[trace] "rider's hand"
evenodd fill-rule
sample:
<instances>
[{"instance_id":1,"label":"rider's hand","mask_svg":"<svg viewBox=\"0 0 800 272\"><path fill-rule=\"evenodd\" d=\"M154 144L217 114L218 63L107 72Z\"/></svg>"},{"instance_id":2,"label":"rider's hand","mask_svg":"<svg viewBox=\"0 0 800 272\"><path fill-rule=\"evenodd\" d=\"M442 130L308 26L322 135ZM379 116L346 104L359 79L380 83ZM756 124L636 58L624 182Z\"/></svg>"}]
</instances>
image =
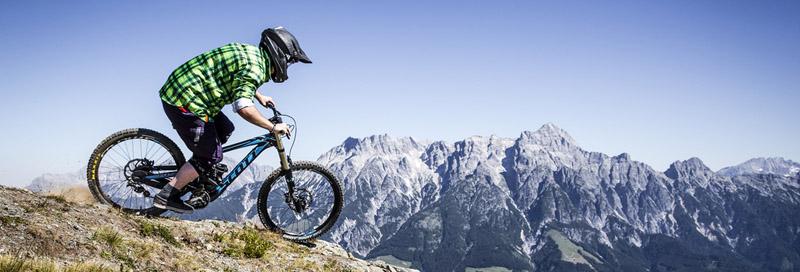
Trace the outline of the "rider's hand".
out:
<instances>
[{"instance_id":1,"label":"rider's hand","mask_svg":"<svg viewBox=\"0 0 800 272\"><path fill-rule=\"evenodd\" d=\"M286 137L288 137L292 136L289 134L291 133L287 124L281 123L277 124L275 124L272 129L272 132L278 134L284 134L288 136Z\"/></svg>"},{"instance_id":2,"label":"rider's hand","mask_svg":"<svg viewBox=\"0 0 800 272\"><path fill-rule=\"evenodd\" d=\"M256 95L256 98L262 106L267 107L267 108L271 106L274 107L275 105L274 99L272 97L261 95Z\"/></svg>"}]
</instances>

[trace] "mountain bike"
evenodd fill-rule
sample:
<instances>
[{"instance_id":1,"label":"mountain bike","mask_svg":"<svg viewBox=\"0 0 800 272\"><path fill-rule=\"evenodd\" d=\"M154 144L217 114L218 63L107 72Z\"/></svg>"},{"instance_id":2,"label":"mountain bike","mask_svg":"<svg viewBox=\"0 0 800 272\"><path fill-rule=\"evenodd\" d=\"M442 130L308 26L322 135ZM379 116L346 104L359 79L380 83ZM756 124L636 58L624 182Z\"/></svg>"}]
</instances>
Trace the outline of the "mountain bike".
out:
<instances>
[{"instance_id":1,"label":"mountain bike","mask_svg":"<svg viewBox=\"0 0 800 272\"><path fill-rule=\"evenodd\" d=\"M275 146L280 162L280 167L272 172L264 182L259 191L256 204L261 223L267 228L282 234L285 239L303 241L315 238L327 232L335 223L342 208L343 199L340 181L326 167L311 161L292 161L290 155L286 154L283 141L286 136L269 133L222 147L223 153L247 147L253 147L243 159L229 171L223 167L214 167L220 178L223 173L228 172L218 183L199 177L182 190L182 198L195 209L202 209L222 195L229 185L266 149ZM110 205L125 212L150 216L159 216L166 211L153 206L153 199L160 189L168 183L186 161L181 151L173 141L159 132L142 128L134 128L117 132L104 139L92 153L87 168L87 179L90 190L98 202ZM282 114L274 107L269 107L274 115L270 119L274 124L283 123L282 116L290 118L295 123L291 127L296 140L296 123L291 116Z\"/></svg>"}]
</instances>

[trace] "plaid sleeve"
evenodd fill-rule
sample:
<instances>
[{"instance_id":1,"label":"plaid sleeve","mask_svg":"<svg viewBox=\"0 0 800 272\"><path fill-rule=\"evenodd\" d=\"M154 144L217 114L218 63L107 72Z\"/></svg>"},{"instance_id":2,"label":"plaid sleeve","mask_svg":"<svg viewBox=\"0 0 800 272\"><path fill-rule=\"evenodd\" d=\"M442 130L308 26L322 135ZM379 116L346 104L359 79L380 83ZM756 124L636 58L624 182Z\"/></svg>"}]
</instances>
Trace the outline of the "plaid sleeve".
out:
<instances>
[{"instance_id":1,"label":"plaid sleeve","mask_svg":"<svg viewBox=\"0 0 800 272\"><path fill-rule=\"evenodd\" d=\"M243 98L248 99L252 99L255 95L257 88L261 86L264 82L259 79L263 78L262 72L260 67L256 65L249 65L233 76L235 77L231 83L231 88L233 92L233 96L234 100Z\"/></svg>"}]
</instances>

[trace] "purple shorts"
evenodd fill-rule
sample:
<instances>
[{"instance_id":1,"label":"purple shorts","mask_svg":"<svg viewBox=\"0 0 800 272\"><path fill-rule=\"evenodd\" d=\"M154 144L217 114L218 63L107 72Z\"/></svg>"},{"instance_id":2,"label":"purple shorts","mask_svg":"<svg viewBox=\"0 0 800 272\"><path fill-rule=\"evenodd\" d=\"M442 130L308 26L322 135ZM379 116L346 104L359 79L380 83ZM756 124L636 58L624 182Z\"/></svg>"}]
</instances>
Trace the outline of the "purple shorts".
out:
<instances>
[{"instance_id":1,"label":"purple shorts","mask_svg":"<svg viewBox=\"0 0 800 272\"><path fill-rule=\"evenodd\" d=\"M222 144L226 143L234 130L234 125L223 113L219 113L207 122L196 116L192 113L175 106L170 105L162 102L163 108L173 127L186 145L193 154L192 158L198 163L201 163L203 167L210 167L222 160Z\"/></svg>"}]
</instances>

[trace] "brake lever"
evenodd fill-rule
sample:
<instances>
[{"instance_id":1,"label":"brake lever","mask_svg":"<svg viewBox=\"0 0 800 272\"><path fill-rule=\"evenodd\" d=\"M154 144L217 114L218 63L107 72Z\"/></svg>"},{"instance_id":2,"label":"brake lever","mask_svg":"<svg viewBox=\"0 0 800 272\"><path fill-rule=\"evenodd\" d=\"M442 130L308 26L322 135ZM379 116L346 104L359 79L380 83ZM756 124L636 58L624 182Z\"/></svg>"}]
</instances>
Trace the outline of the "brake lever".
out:
<instances>
[{"instance_id":1,"label":"brake lever","mask_svg":"<svg viewBox=\"0 0 800 272\"><path fill-rule=\"evenodd\" d=\"M283 123L281 116L282 115L275 107L273 103L270 103L266 106L273 111L273 115L275 115L271 118L268 120L274 124L279 124ZM287 124L287 126L289 129L289 133L285 134L287 138L287 139L291 139L290 132L291 134L291 128L295 126Z\"/></svg>"}]
</instances>

